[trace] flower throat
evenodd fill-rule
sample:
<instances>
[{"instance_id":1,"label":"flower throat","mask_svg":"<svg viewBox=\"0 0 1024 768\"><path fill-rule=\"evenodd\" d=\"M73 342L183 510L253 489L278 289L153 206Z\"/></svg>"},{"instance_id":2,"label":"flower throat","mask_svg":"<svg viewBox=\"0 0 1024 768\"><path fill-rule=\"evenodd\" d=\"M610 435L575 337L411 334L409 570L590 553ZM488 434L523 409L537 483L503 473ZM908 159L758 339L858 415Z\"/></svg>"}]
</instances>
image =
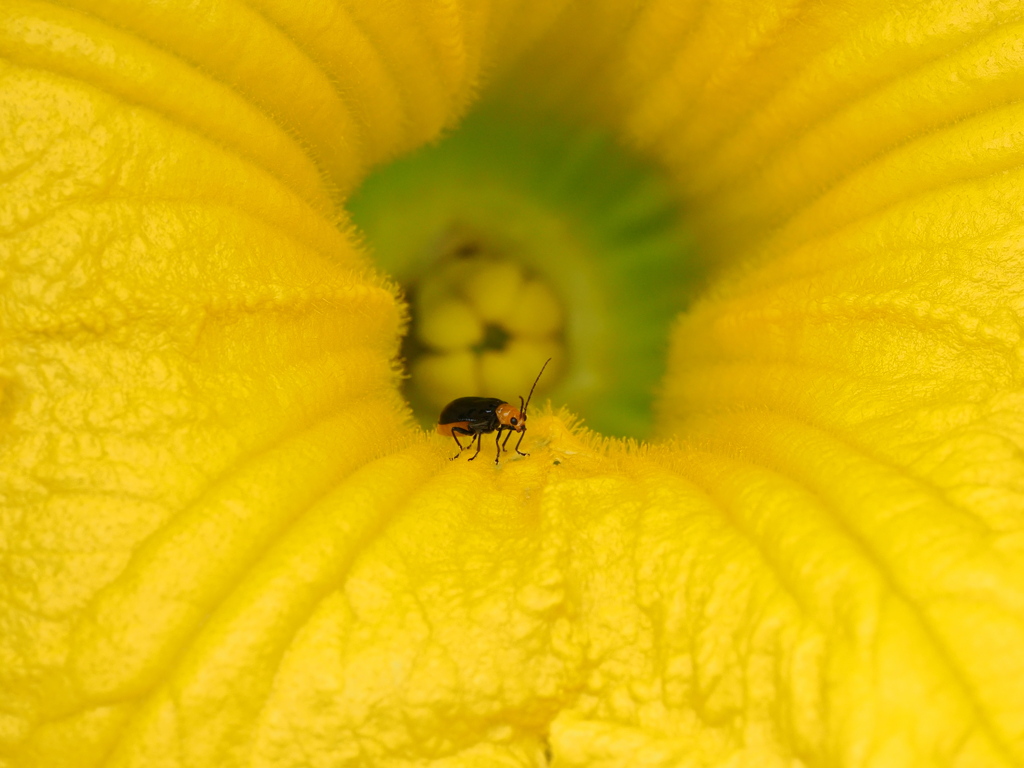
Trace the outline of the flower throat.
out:
<instances>
[{"instance_id":1,"label":"flower throat","mask_svg":"<svg viewBox=\"0 0 1024 768\"><path fill-rule=\"evenodd\" d=\"M424 426L436 421L439 408L456 397L471 395L504 397L526 390L545 358L554 358L537 393L580 413L590 427L608 435L644 438L650 431L652 395L664 370L669 327L692 293L695 272L692 248L665 175L617 145L606 132L572 127L546 117L511 117L493 108L477 111L446 139L377 170L364 183L347 206L380 267L402 286L411 317L402 348L407 398Z\"/></svg>"}]
</instances>

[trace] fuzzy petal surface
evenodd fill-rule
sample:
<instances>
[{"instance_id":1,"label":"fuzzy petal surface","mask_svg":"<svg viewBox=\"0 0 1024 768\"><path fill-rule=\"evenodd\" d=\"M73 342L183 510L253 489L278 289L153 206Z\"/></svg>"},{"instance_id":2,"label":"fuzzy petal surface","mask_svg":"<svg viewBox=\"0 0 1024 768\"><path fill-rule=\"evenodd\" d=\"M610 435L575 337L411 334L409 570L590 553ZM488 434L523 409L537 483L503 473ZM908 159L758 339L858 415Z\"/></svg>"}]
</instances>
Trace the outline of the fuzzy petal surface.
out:
<instances>
[{"instance_id":1,"label":"fuzzy petal surface","mask_svg":"<svg viewBox=\"0 0 1024 768\"><path fill-rule=\"evenodd\" d=\"M1024 390L1020 365L1024 283L1021 7L1011 2L478 2L178 2L174 0L8 0L0 10L0 765L9 768L435 765L1012 766L1024 761ZM412 427L394 368L404 311L387 276L376 273L344 216L344 198L372 167L440 136L489 84L606 124L671 170L713 276L700 301L676 323L661 400L662 442L647 446L600 439L564 411L534 410L520 457L493 464L489 439L477 462L449 462L451 443Z\"/></svg>"}]
</instances>

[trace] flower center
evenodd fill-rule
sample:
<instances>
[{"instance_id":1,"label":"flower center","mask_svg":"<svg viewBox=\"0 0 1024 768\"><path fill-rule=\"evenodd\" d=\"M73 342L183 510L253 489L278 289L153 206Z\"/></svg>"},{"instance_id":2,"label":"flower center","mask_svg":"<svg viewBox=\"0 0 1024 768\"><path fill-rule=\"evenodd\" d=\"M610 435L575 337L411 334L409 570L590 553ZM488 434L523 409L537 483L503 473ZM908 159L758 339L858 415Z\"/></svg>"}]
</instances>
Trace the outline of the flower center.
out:
<instances>
[{"instance_id":1,"label":"flower center","mask_svg":"<svg viewBox=\"0 0 1024 768\"><path fill-rule=\"evenodd\" d=\"M663 372L670 323L685 306L695 272L691 247L666 176L622 149L604 132L571 128L550 118L514 116L490 106L477 112L446 140L374 172L348 203L351 214L380 266L403 286L411 319L402 350L409 401L425 426L435 422L441 407L456 397L471 395L513 400L526 395L545 359L553 358L534 394L538 404L548 397L582 415L590 426L607 434L643 437L650 431L652 395Z\"/></svg>"},{"instance_id":2,"label":"flower center","mask_svg":"<svg viewBox=\"0 0 1024 768\"><path fill-rule=\"evenodd\" d=\"M554 359L546 374L557 382L567 353L564 342L563 305L549 284L519 261L506 256L496 244L486 243L486 236L457 227L443 238L433 267L405 288L411 311L411 323L402 350L409 372L408 396L417 409L434 415L448 402L463 395L526 391L546 359Z\"/></svg>"}]
</instances>

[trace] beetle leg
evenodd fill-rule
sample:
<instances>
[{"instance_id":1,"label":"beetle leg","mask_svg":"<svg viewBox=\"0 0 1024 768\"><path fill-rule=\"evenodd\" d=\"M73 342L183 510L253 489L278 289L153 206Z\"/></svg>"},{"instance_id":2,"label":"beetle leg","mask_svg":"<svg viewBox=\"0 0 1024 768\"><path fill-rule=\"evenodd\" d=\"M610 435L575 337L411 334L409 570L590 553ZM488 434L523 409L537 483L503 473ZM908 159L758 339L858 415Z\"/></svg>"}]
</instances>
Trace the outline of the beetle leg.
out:
<instances>
[{"instance_id":1,"label":"beetle leg","mask_svg":"<svg viewBox=\"0 0 1024 768\"><path fill-rule=\"evenodd\" d=\"M525 434L525 429L520 433L520 437L515 447L516 452L520 455L525 456L530 455L519 450L519 447Z\"/></svg>"},{"instance_id":2,"label":"beetle leg","mask_svg":"<svg viewBox=\"0 0 1024 768\"><path fill-rule=\"evenodd\" d=\"M476 435L477 449L473 456L468 460L470 461L474 460L479 454L481 450L481 445L482 433L477 433Z\"/></svg>"},{"instance_id":3,"label":"beetle leg","mask_svg":"<svg viewBox=\"0 0 1024 768\"><path fill-rule=\"evenodd\" d=\"M507 431L505 439L502 445L502 450L507 450L507 444L509 439L515 430L509 430Z\"/></svg>"},{"instance_id":4,"label":"beetle leg","mask_svg":"<svg viewBox=\"0 0 1024 768\"><path fill-rule=\"evenodd\" d=\"M464 448L458 439L453 429L451 434L457 445L460 451L454 456L449 459L454 460L458 458Z\"/></svg>"},{"instance_id":5,"label":"beetle leg","mask_svg":"<svg viewBox=\"0 0 1024 768\"><path fill-rule=\"evenodd\" d=\"M499 462L500 455L503 447L499 443L501 435L501 428L500 426L496 433L496 438L495 442L496 448L496 453L495 464L497 465Z\"/></svg>"}]
</instances>

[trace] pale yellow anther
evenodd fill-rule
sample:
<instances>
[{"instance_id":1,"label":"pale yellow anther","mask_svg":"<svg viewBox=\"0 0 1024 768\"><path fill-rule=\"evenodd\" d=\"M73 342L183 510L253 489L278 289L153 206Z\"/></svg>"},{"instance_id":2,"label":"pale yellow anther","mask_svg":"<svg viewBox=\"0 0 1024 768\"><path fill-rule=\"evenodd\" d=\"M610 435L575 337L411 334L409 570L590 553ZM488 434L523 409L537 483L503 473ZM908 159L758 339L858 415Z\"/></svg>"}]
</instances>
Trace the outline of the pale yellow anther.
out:
<instances>
[{"instance_id":1,"label":"pale yellow anther","mask_svg":"<svg viewBox=\"0 0 1024 768\"><path fill-rule=\"evenodd\" d=\"M431 406L438 410L455 398L480 393L477 358L468 351L439 354L425 354L411 362L411 376L417 391Z\"/></svg>"},{"instance_id":2,"label":"pale yellow anther","mask_svg":"<svg viewBox=\"0 0 1024 768\"><path fill-rule=\"evenodd\" d=\"M442 262L416 286L414 304L416 336L429 350L409 361L413 399L437 409L458 397L470 395L507 398L514 403L520 393L526 395L545 359L555 358L545 377L557 382L566 353L558 335L563 323L562 308L555 294L542 281L526 278L520 264L507 260L485 260L460 259ZM487 326L495 326L508 334L508 341L499 341L496 349Z\"/></svg>"},{"instance_id":3,"label":"pale yellow anther","mask_svg":"<svg viewBox=\"0 0 1024 768\"><path fill-rule=\"evenodd\" d=\"M461 292L484 320L495 323L502 323L514 308L519 296L523 282L523 275L518 263L503 260L482 263L464 278L461 284Z\"/></svg>"},{"instance_id":4,"label":"pale yellow anther","mask_svg":"<svg viewBox=\"0 0 1024 768\"><path fill-rule=\"evenodd\" d=\"M437 350L451 350L464 349L482 340L484 327L480 318L466 302L453 296L444 300L419 307L416 329L419 339L425 344Z\"/></svg>"},{"instance_id":5,"label":"pale yellow anther","mask_svg":"<svg viewBox=\"0 0 1024 768\"><path fill-rule=\"evenodd\" d=\"M563 321L562 306L555 294L546 284L538 280L528 280L523 285L516 300L504 320L504 325L512 334L539 337L549 336L562 329Z\"/></svg>"}]
</instances>

